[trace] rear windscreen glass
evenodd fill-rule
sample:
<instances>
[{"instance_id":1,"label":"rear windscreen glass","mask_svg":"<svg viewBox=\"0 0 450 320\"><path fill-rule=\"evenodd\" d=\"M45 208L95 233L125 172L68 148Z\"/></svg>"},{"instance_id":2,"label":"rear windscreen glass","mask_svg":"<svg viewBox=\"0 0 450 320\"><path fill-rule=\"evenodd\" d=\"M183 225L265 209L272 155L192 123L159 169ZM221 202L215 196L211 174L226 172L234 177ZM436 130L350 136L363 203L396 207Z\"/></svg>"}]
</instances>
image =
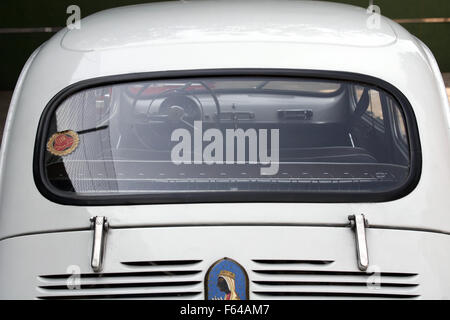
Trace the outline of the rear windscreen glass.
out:
<instances>
[{"instance_id":1,"label":"rear windscreen glass","mask_svg":"<svg viewBox=\"0 0 450 320\"><path fill-rule=\"evenodd\" d=\"M205 201L216 192L232 195L250 194L246 200L253 201L252 196L262 194L273 200L283 193L299 194L299 200L308 201L308 194L353 194L387 192L401 188L408 178L411 169L410 142L403 109L390 94L378 88L354 82L285 77L212 77L143 81L94 87L82 90L67 97L54 108L45 129L41 163L43 177L49 188L67 196L104 197L124 196L130 199L137 195L163 195L189 202L189 194L198 194Z\"/></svg>"}]
</instances>

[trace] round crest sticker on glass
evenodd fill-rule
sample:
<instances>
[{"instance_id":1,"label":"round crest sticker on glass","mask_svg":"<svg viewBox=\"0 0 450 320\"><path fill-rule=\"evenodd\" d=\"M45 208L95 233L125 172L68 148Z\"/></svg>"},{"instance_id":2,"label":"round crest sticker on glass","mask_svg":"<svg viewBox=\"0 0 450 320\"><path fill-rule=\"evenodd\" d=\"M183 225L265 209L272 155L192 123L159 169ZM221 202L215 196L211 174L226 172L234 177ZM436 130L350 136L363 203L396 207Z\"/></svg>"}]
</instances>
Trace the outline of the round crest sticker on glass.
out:
<instances>
[{"instance_id":1,"label":"round crest sticker on glass","mask_svg":"<svg viewBox=\"0 0 450 320\"><path fill-rule=\"evenodd\" d=\"M47 146L47 150L54 155L58 156L62 156L67 155L74 151L77 147L79 143L79 139L78 135L75 131L69 130L65 130L67 131L58 132L52 135L48 141Z\"/></svg>"},{"instance_id":2,"label":"round crest sticker on glass","mask_svg":"<svg viewBox=\"0 0 450 320\"><path fill-rule=\"evenodd\" d=\"M228 258L224 258L214 263L209 269L205 277L205 300L249 300L249 290L248 277L246 271L240 264L233 260Z\"/></svg>"}]
</instances>

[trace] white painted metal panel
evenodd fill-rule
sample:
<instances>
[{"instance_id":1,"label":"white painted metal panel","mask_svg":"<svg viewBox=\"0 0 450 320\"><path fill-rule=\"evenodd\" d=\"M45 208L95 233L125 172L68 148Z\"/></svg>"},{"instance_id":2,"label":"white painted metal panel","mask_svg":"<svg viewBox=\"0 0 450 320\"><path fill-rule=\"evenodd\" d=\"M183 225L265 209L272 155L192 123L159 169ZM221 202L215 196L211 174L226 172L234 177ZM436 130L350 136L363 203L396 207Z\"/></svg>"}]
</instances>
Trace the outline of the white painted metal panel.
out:
<instances>
[{"instance_id":1,"label":"white painted metal panel","mask_svg":"<svg viewBox=\"0 0 450 320\"><path fill-rule=\"evenodd\" d=\"M227 42L268 42L316 43L370 47L383 46L393 43L396 39L396 35L389 24L388 20L380 17L379 28L370 28L368 21L370 16L364 8L334 3L286 1L252 3L247 1L234 1L226 3L215 1L195 2L174 2L138 5L106 10L87 17L81 21L82 28L68 31L62 41L62 47L73 50L89 51L138 46L152 46L162 44Z\"/></svg>"},{"instance_id":2,"label":"white painted metal panel","mask_svg":"<svg viewBox=\"0 0 450 320\"><path fill-rule=\"evenodd\" d=\"M227 256L239 262L249 274L251 299L304 298L449 298L450 276L441 262L450 258L450 241L447 236L435 233L392 230L367 229L371 271L381 272L380 276L361 273L357 268L354 235L350 228L267 226L241 226L237 227L199 227L112 229L108 235L104 268L101 277L95 277L90 267L90 257L92 241L92 231L56 233L18 237L2 241L0 245L0 268L1 298L61 298L82 296L90 298L96 295L113 298L169 298L204 299L204 274L214 262ZM66 272L78 269L83 275L80 280L81 289L69 290L66 286L74 283ZM122 262L169 261L192 261L171 265L127 265ZM259 260L297 260L297 263L263 263ZM297 285L270 284L274 282L296 281ZM373 281L381 283L381 288L366 285ZM326 263L311 264L311 260ZM187 294L180 297L176 294ZM306 282L314 282L310 286Z\"/></svg>"}]
</instances>

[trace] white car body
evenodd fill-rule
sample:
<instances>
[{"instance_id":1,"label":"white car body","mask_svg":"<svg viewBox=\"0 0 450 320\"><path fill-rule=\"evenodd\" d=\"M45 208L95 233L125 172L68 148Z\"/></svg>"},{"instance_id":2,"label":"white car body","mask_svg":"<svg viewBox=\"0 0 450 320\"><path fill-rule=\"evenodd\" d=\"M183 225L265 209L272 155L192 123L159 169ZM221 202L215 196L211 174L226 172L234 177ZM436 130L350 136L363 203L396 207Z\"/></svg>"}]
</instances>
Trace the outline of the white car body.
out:
<instances>
[{"instance_id":1,"label":"white car body","mask_svg":"<svg viewBox=\"0 0 450 320\"><path fill-rule=\"evenodd\" d=\"M370 28L367 21L370 16L363 8L324 2L181 2L131 6L103 11L83 19L79 30L64 29L35 51L23 69L13 96L1 148L0 196L0 298L7 299L118 297L123 298L204 298L206 271L220 258L229 257L239 262L249 275L249 299L282 298L403 298L450 299L450 196L450 126L449 107L444 85L435 59L427 47L395 22L381 16L379 28ZM377 202L301 203L286 202L276 203L193 203L97 206L59 204L47 199L37 188L33 175L34 151L39 121L46 106L53 97L70 85L96 78L141 73L223 69L267 69L316 70L360 74L383 80L402 92L413 108L419 133L422 158L420 179L411 193L394 200ZM64 288L70 279L48 275L94 274L91 264L93 237L90 217L105 216L109 224L101 279L80 277L81 289ZM366 229L370 275L359 276L354 232L349 226L348 216L362 213L368 221ZM267 280L330 282L342 282L333 285L269 286L258 282ZM85 290L82 284L135 283L137 282L163 282L162 286L109 288L104 285ZM172 261L198 261L190 264L132 266L121 263L128 261ZM154 271L193 271L177 276L158 274L146 277L126 273ZM308 271L304 275L291 272L271 275L267 270ZM381 287L366 285L352 286L347 283L356 282L381 283ZM186 285L164 286L164 282L189 281ZM278 260L279 264L259 264L260 259ZM286 259L299 262L285 264ZM307 264L312 260L324 264ZM264 292L279 292L271 295Z\"/></svg>"}]
</instances>

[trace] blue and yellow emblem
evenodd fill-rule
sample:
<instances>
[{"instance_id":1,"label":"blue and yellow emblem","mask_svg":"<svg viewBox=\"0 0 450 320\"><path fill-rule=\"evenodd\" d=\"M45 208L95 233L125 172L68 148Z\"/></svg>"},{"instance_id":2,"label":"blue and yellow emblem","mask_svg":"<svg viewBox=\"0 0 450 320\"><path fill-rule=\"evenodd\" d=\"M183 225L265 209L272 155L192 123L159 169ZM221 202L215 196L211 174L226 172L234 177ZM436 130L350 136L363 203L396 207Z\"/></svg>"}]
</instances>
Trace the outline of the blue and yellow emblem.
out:
<instances>
[{"instance_id":1,"label":"blue and yellow emblem","mask_svg":"<svg viewBox=\"0 0 450 320\"><path fill-rule=\"evenodd\" d=\"M246 271L240 264L233 260L228 258L224 258L217 261L211 266L206 274L205 281L205 300L249 300L248 285L248 277Z\"/></svg>"}]
</instances>

